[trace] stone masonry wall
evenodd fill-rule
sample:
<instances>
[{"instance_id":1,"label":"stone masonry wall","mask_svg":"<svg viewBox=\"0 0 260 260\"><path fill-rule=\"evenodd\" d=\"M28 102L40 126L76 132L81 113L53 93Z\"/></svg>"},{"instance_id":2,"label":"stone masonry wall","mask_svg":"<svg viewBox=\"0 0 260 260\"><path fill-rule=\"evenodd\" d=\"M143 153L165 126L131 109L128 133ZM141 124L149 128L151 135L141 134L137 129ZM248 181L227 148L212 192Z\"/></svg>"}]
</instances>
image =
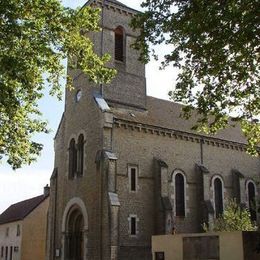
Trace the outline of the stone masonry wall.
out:
<instances>
[{"instance_id":1,"label":"stone masonry wall","mask_svg":"<svg viewBox=\"0 0 260 260\"><path fill-rule=\"evenodd\" d=\"M201 222L200 215L201 208L199 199L202 187L199 175L195 168L196 163L201 163L201 158L200 143L182 140L156 134L147 133L129 128L121 127L123 128L115 128L113 143L114 151L118 155L117 182L117 186L119 197L121 203L120 214L120 246L131 248L141 246L145 247L150 245L150 241L151 237L154 233L154 225L153 221L156 209L153 202L154 198L153 163L154 158L160 159L167 163L168 167L169 191L169 196L172 202L174 188L171 180L173 171L178 168L185 174L187 182L186 189L186 205L187 213L184 218L175 217L174 220L176 226L177 232L184 233L199 232L201 229ZM204 164L210 171L210 176L217 174L221 175L224 179L225 199L232 197L232 169L238 169L245 174L245 178L253 177L258 175L260 167L259 159L251 157L244 152L204 144ZM138 165L139 170L138 187L138 193L133 193L129 192L129 181L127 173L127 164L133 164ZM138 228L139 234L135 237L131 237L128 232L129 228L128 219L129 214L135 214L139 217Z\"/></svg>"}]
</instances>

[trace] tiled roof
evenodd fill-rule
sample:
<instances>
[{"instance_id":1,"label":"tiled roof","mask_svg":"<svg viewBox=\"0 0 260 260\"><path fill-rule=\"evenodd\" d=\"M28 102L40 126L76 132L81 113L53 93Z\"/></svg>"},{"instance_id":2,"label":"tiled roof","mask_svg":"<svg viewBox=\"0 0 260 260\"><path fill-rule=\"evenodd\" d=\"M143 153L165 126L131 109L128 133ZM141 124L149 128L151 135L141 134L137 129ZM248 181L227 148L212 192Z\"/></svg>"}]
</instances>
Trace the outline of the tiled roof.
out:
<instances>
[{"instance_id":1,"label":"tiled roof","mask_svg":"<svg viewBox=\"0 0 260 260\"><path fill-rule=\"evenodd\" d=\"M27 215L31 212L49 196L41 195L40 196L34 197L30 199L25 200L14 204L7 208L0 216L0 224L2 224L20 220L24 219Z\"/></svg>"},{"instance_id":2,"label":"tiled roof","mask_svg":"<svg viewBox=\"0 0 260 260\"><path fill-rule=\"evenodd\" d=\"M138 123L155 126L163 128L172 129L172 130L185 132L193 134L199 134L190 128L195 125L196 121L196 115L192 116L188 121L180 117L181 110L183 106L177 103L148 96L147 97L147 111L135 111L129 112L129 109L112 108L112 111L116 118ZM212 136L212 137L234 142L242 143L246 143L245 139L240 128L238 127L230 127L220 131L215 135Z\"/></svg>"}]
</instances>

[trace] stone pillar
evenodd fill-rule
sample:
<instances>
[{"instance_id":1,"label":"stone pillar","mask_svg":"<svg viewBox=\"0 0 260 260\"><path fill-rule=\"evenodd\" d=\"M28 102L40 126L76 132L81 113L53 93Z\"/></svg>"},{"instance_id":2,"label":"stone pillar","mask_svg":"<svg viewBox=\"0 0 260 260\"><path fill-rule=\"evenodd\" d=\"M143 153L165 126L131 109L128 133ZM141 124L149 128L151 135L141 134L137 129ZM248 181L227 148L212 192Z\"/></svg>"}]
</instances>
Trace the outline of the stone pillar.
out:
<instances>
[{"instance_id":1,"label":"stone pillar","mask_svg":"<svg viewBox=\"0 0 260 260\"><path fill-rule=\"evenodd\" d=\"M103 115L104 115L103 120L103 149L106 150L112 151L113 149L113 143L112 145L113 139L112 141L113 135L113 114L110 112L104 112Z\"/></svg>"},{"instance_id":2,"label":"stone pillar","mask_svg":"<svg viewBox=\"0 0 260 260\"><path fill-rule=\"evenodd\" d=\"M205 172L204 170L203 175L203 191L204 201L206 202L207 216L208 220L208 224L209 230L211 230L213 229L214 217L214 209L211 198L213 197L211 196L213 191L212 190L210 187L210 179L209 172Z\"/></svg>"},{"instance_id":3,"label":"stone pillar","mask_svg":"<svg viewBox=\"0 0 260 260\"><path fill-rule=\"evenodd\" d=\"M113 193L109 192L110 206L110 222L111 242L111 260L118 260L119 244L119 209L120 205L118 197L116 193Z\"/></svg>"},{"instance_id":4,"label":"stone pillar","mask_svg":"<svg viewBox=\"0 0 260 260\"><path fill-rule=\"evenodd\" d=\"M196 164L196 168L201 175L202 195L203 212L202 213L202 223L200 224L204 224L206 222L208 225L209 230L212 230L214 221L214 213L215 215L214 208L212 202L212 190L210 186L210 176L209 171L205 166L200 164Z\"/></svg>"},{"instance_id":5,"label":"stone pillar","mask_svg":"<svg viewBox=\"0 0 260 260\"><path fill-rule=\"evenodd\" d=\"M247 197L246 192L245 179L241 177L240 179L239 177L240 192L240 203L243 205L247 205Z\"/></svg>"},{"instance_id":6,"label":"stone pillar","mask_svg":"<svg viewBox=\"0 0 260 260\"><path fill-rule=\"evenodd\" d=\"M168 197L168 166L166 164L162 164L164 165L161 165L160 169L161 183L161 192L160 192L162 197Z\"/></svg>"},{"instance_id":7,"label":"stone pillar","mask_svg":"<svg viewBox=\"0 0 260 260\"><path fill-rule=\"evenodd\" d=\"M169 193L168 170L168 166L165 162L161 161L163 160L155 159L155 224L155 233L158 234L170 234L173 226L172 211L172 206L169 197Z\"/></svg>"},{"instance_id":8,"label":"stone pillar","mask_svg":"<svg viewBox=\"0 0 260 260\"><path fill-rule=\"evenodd\" d=\"M237 203L243 205L241 206L245 206L247 201L246 197L245 180L244 176L240 171L233 169L232 171L232 175L233 183L232 181L233 188L232 186L233 192L233 198L235 198Z\"/></svg>"},{"instance_id":9,"label":"stone pillar","mask_svg":"<svg viewBox=\"0 0 260 260\"><path fill-rule=\"evenodd\" d=\"M107 162L107 188L109 203L109 219L110 241L110 259L113 260L118 260L119 248L119 214L120 204L119 200L118 195L116 192L116 172L117 168L116 166L117 158L115 154L109 151L104 151L104 157Z\"/></svg>"},{"instance_id":10,"label":"stone pillar","mask_svg":"<svg viewBox=\"0 0 260 260\"><path fill-rule=\"evenodd\" d=\"M66 250L68 247L68 240L69 234L66 232L62 232L61 245L61 249L60 253L61 257L62 260L66 260L66 256L67 254ZM56 256L56 252L54 254L55 258ZM56 251L56 247L55 249L54 247L54 251Z\"/></svg>"},{"instance_id":11,"label":"stone pillar","mask_svg":"<svg viewBox=\"0 0 260 260\"><path fill-rule=\"evenodd\" d=\"M108 191L111 192L116 192L116 158L115 160L111 160L110 158L108 166Z\"/></svg>"},{"instance_id":12,"label":"stone pillar","mask_svg":"<svg viewBox=\"0 0 260 260\"><path fill-rule=\"evenodd\" d=\"M84 229L83 234L84 248L85 248L84 253L84 260L87 259L88 259L88 230L86 229Z\"/></svg>"}]
</instances>

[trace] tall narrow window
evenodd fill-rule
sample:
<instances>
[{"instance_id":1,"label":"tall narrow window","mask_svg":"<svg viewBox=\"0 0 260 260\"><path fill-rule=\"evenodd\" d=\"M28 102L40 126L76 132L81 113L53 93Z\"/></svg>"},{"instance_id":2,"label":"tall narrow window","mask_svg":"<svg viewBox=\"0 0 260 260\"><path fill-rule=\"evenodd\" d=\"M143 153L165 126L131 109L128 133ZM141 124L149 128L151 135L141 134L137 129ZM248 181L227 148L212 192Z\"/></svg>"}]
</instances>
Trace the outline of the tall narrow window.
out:
<instances>
[{"instance_id":1,"label":"tall narrow window","mask_svg":"<svg viewBox=\"0 0 260 260\"><path fill-rule=\"evenodd\" d=\"M175 176L175 194L176 212L176 216L179 216L184 217L185 215L185 193L184 189L185 189L184 177L181 173L177 173Z\"/></svg>"},{"instance_id":2,"label":"tall narrow window","mask_svg":"<svg viewBox=\"0 0 260 260\"><path fill-rule=\"evenodd\" d=\"M2 245L1 250L1 257L4 257L4 247Z\"/></svg>"},{"instance_id":3,"label":"tall narrow window","mask_svg":"<svg viewBox=\"0 0 260 260\"><path fill-rule=\"evenodd\" d=\"M223 214L223 191L222 182L220 178L215 178L214 183L214 197L215 209L215 213L217 218L221 215Z\"/></svg>"},{"instance_id":4,"label":"tall narrow window","mask_svg":"<svg viewBox=\"0 0 260 260\"><path fill-rule=\"evenodd\" d=\"M131 177L131 191L136 191L136 169L135 168L131 168L131 173L130 171Z\"/></svg>"},{"instance_id":5,"label":"tall narrow window","mask_svg":"<svg viewBox=\"0 0 260 260\"><path fill-rule=\"evenodd\" d=\"M136 218L135 217L131 217L131 233L130 231L131 235L136 235Z\"/></svg>"},{"instance_id":6,"label":"tall narrow window","mask_svg":"<svg viewBox=\"0 0 260 260\"><path fill-rule=\"evenodd\" d=\"M136 215L131 214L128 219L129 223L129 234L132 236L136 236L138 233L137 226L137 222L140 220L136 217L138 216Z\"/></svg>"},{"instance_id":7,"label":"tall narrow window","mask_svg":"<svg viewBox=\"0 0 260 260\"><path fill-rule=\"evenodd\" d=\"M70 142L69 149L69 178L74 178L75 175L77 170L77 153L75 141L73 138Z\"/></svg>"},{"instance_id":8,"label":"tall narrow window","mask_svg":"<svg viewBox=\"0 0 260 260\"><path fill-rule=\"evenodd\" d=\"M120 61L124 61L124 33L123 28L119 26L115 30L115 60Z\"/></svg>"},{"instance_id":9,"label":"tall narrow window","mask_svg":"<svg viewBox=\"0 0 260 260\"><path fill-rule=\"evenodd\" d=\"M250 216L252 221L256 221L256 199L255 201L256 193L255 186L253 182L251 181L249 181L247 185L248 195L248 205L250 213Z\"/></svg>"},{"instance_id":10,"label":"tall narrow window","mask_svg":"<svg viewBox=\"0 0 260 260\"><path fill-rule=\"evenodd\" d=\"M16 235L19 236L20 236L20 225L18 223L17 228L17 230Z\"/></svg>"},{"instance_id":11,"label":"tall narrow window","mask_svg":"<svg viewBox=\"0 0 260 260\"><path fill-rule=\"evenodd\" d=\"M137 173L137 168L138 170L137 166L128 166L128 170L129 186L129 190L132 191L137 191L137 178L138 174Z\"/></svg>"},{"instance_id":12,"label":"tall narrow window","mask_svg":"<svg viewBox=\"0 0 260 260\"><path fill-rule=\"evenodd\" d=\"M84 158L84 138L83 134L80 134L79 138L78 139L78 172L79 176L82 176L83 174Z\"/></svg>"}]
</instances>

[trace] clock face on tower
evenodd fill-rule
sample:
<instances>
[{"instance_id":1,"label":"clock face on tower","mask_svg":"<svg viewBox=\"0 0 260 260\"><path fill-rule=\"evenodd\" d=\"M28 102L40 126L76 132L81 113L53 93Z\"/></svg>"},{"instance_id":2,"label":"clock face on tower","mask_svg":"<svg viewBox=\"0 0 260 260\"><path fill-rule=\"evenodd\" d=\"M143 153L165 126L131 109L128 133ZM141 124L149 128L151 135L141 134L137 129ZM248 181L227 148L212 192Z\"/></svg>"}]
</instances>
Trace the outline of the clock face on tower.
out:
<instances>
[{"instance_id":1,"label":"clock face on tower","mask_svg":"<svg viewBox=\"0 0 260 260\"><path fill-rule=\"evenodd\" d=\"M80 90L78 90L75 97L76 102L79 102L80 98L81 100L82 95L82 91Z\"/></svg>"}]
</instances>

